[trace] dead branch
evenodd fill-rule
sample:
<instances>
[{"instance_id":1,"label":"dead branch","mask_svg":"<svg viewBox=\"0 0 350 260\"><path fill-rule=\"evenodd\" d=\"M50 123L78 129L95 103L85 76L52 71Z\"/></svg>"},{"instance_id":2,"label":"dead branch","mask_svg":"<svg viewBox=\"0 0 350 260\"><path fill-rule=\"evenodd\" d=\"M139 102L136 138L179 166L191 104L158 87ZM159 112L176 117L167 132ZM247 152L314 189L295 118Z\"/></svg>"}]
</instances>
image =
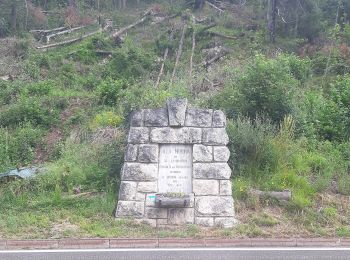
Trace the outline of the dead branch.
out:
<instances>
[{"instance_id":1,"label":"dead branch","mask_svg":"<svg viewBox=\"0 0 350 260\"><path fill-rule=\"evenodd\" d=\"M71 28L70 29L62 31L60 31L56 33L50 34L46 36L46 43L49 43L50 39L59 35L61 35L71 33L74 31L82 29L86 27L87 26L81 26L77 27Z\"/></svg>"},{"instance_id":2,"label":"dead branch","mask_svg":"<svg viewBox=\"0 0 350 260\"><path fill-rule=\"evenodd\" d=\"M220 59L221 58L225 56L229 53L231 52L231 50L226 48L222 48L222 51L218 54L209 60L204 62L203 63L204 67L207 68L213 63Z\"/></svg>"},{"instance_id":3,"label":"dead branch","mask_svg":"<svg viewBox=\"0 0 350 260\"><path fill-rule=\"evenodd\" d=\"M279 201L286 201L290 200L292 195L291 191L287 190L285 190L281 192L272 191L272 192L263 191L252 189L250 191L251 194L260 198L273 198L278 200Z\"/></svg>"},{"instance_id":4,"label":"dead branch","mask_svg":"<svg viewBox=\"0 0 350 260\"><path fill-rule=\"evenodd\" d=\"M169 47L167 47L164 53L163 60L161 67L156 83L155 87L157 88L160 82L160 79L164 72L165 61L166 61L168 55L169 49ZM173 37L173 30L172 30L169 36L169 42L171 42Z\"/></svg>"},{"instance_id":5,"label":"dead branch","mask_svg":"<svg viewBox=\"0 0 350 260\"><path fill-rule=\"evenodd\" d=\"M184 24L181 37L179 44L178 51L177 50L177 55L173 71L171 80L171 84L173 82L176 72L177 67L182 53L183 45L185 36L186 28L187 30L187 26L188 25Z\"/></svg>"},{"instance_id":6,"label":"dead branch","mask_svg":"<svg viewBox=\"0 0 350 260\"><path fill-rule=\"evenodd\" d=\"M236 40L237 40L237 37L233 36L225 35L215 32L209 32L211 35L227 39Z\"/></svg>"},{"instance_id":7,"label":"dead branch","mask_svg":"<svg viewBox=\"0 0 350 260\"><path fill-rule=\"evenodd\" d=\"M48 30L30 30L29 32L34 34L38 34L44 36L46 36L48 34L61 31L66 29L68 27L59 27L57 28L56 28Z\"/></svg>"},{"instance_id":8,"label":"dead branch","mask_svg":"<svg viewBox=\"0 0 350 260\"><path fill-rule=\"evenodd\" d=\"M115 32L110 36L115 39L121 38L120 37L121 35L134 27L135 27L140 24L144 23L147 19L150 13L151 13L151 9L150 8L143 16L143 17L132 24L129 25Z\"/></svg>"},{"instance_id":9,"label":"dead branch","mask_svg":"<svg viewBox=\"0 0 350 260\"><path fill-rule=\"evenodd\" d=\"M42 46L38 46L35 48L40 49L44 49L56 47L73 43L80 41L84 39L102 31L100 28L99 30L83 35L77 38L72 39L65 41L53 44L46 45Z\"/></svg>"},{"instance_id":10,"label":"dead branch","mask_svg":"<svg viewBox=\"0 0 350 260\"><path fill-rule=\"evenodd\" d=\"M212 3L208 1L207 0L208 5L215 9L215 10L219 11L220 14L225 11L223 10Z\"/></svg>"}]
</instances>

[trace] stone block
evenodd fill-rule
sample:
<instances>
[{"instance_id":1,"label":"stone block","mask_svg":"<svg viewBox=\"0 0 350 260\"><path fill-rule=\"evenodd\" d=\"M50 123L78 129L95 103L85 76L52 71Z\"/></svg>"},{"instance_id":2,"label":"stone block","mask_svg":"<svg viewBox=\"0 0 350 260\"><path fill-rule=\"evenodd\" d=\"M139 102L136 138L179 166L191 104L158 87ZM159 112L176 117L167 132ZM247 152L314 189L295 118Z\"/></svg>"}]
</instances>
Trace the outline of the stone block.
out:
<instances>
[{"instance_id":1,"label":"stone block","mask_svg":"<svg viewBox=\"0 0 350 260\"><path fill-rule=\"evenodd\" d=\"M153 181L155 182L139 182L137 187L137 191L140 192L148 193L151 192L157 192L157 182Z\"/></svg>"},{"instance_id":2,"label":"stone block","mask_svg":"<svg viewBox=\"0 0 350 260\"><path fill-rule=\"evenodd\" d=\"M129 131L128 139L128 143L138 144L139 143L145 143L149 142L149 129L146 127L131 127Z\"/></svg>"},{"instance_id":3,"label":"stone block","mask_svg":"<svg viewBox=\"0 0 350 260\"><path fill-rule=\"evenodd\" d=\"M126 150L125 154L124 159L126 162L133 162L137 160L138 145L128 144Z\"/></svg>"},{"instance_id":4,"label":"stone block","mask_svg":"<svg viewBox=\"0 0 350 260\"><path fill-rule=\"evenodd\" d=\"M164 208L158 208L150 207L146 207L145 213L146 211L146 217L153 219L159 219L164 218L166 219L168 215L168 209Z\"/></svg>"},{"instance_id":5,"label":"stone block","mask_svg":"<svg viewBox=\"0 0 350 260\"><path fill-rule=\"evenodd\" d=\"M231 174L231 170L228 164L226 163L194 163L193 166L193 175L195 179L230 179Z\"/></svg>"},{"instance_id":6,"label":"stone block","mask_svg":"<svg viewBox=\"0 0 350 260\"><path fill-rule=\"evenodd\" d=\"M136 200L137 186L137 182L129 181L122 181L120 185L119 194L119 200L129 201L134 200Z\"/></svg>"},{"instance_id":7,"label":"stone block","mask_svg":"<svg viewBox=\"0 0 350 260\"><path fill-rule=\"evenodd\" d=\"M211 127L212 123L212 112L214 112L210 109L189 108L188 108L186 114L185 126L202 127Z\"/></svg>"},{"instance_id":8,"label":"stone block","mask_svg":"<svg viewBox=\"0 0 350 260\"><path fill-rule=\"evenodd\" d=\"M228 161L230 156L230 152L228 148L225 146L215 146L213 147L214 151L214 161L221 162L226 162Z\"/></svg>"},{"instance_id":9,"label":"stone block","mask_svg":"<svg viewBox=\"0 0 350 260\"><path fill-rule=\"evenodd\" d=\"M167 109L163 108L159 108L157 109L145 109L144 112L144 125L147 126L155 126L157 127L168 126L168 116Z\"/></svg>"},{"instance_id":10,"label":"stone block","mask_svg":"<svg viewBox=\"0 0 350 260\"><path fill-rule=\"evenodd\" d=\"M194 179L193 182L193 192L196 196L201 195L218 195L219 193L219 181L217 180L208 180Z\"/></svg>"},{"instance_id":11,"label":"stone block","mask_svg":"<svg viewBox=\"0 0 350 260\"><path fill-rule=\"evenodd\" d=\"M234 225L238 223L237 222L234 217L216 217L215 220L215 226L216 226L224 228L232 228L230 227L236 226Z\"/></svg>"},{"instance_id":12,"label":"stone block","mask_svg":"<svg viewBox=\"0 0 350 260\"><path fill-rule=\"evenodd\" d=\"M203 129L203 136L202 143L208 145L227 145L229 141L228 135L227 134L225 128L205 128L207 129Z\"/></svg>"},{"instance_id":13,"label":"stone block","mask_svg":"<svg viewBox=\"0 0 350 260\"><path fill-rule=\"evenodd\" d=\"M124 164L122 169L121 180L125 181L129 180L130 181L154 181L157 179L158 169L158 164L145 164L126 162Z\"/></svg>"},{"instance_id":14,"label":"stone block","mask_svg":"<svg viewBox=\"0 0 350 260\"><path fill-rule=\"evenodd\" d=\"M187 106L187 99L173 98L169 98L167 101L167 106L169 118L169 125L172 126L184 126Z\"/></svg>"},{"instance_id":15,"label":"stone block","mask_svg":"<svg viewBox=\"0 0 350 260\"><path fill-rule=\"evenodd\" d=\"M213 227L214 225L214 218L212 217L196 217L195 220L195 224L206 227Z\"/></svg>"},{"instance_id":16,"label":"stone block","mask_svg":"<svg viewBox=\"0 0 350 260\"><path fill-rule=\"evenodd\" d=\"M196 196L195 203L195 207L197 214L197 216L223 216L221 217L228 216L234 216L233 200L232 196Z\"/></svg>"},{"instance_id":17,"label":"stone block","mask_svg":"<svg viewBox=\"0 0 350 260\"><path fill-rule=\"evenodd\" d=\"M154 128L151 130L150 137L152 143L186 143L190 144L195 143L200 143L201 141L202 129L198 128L175 128L165 127L163 128Z\"/></svg>"},{"instance_id":18,"label":"stone block","mask_svg":"<svg viewBox=\"0 0 350 260\"><path fill-rule=\"evenodd\" d=\"M193 162L211 162L213 159L213 147L211 146L207 146L199 144L195 144L193 147Z\"/></svg>"},{"instance_id":19,"label":"stone block","mask_svg":"<svg viewBox=\"0 0 350 260\"><path fill-rule=\"evenodd\" d=\"M168 224L168 220L166 219L157 219L157 227L160 227Z\"/></svg>"},{"instance_id":20,"label":"stone block","mask_svg":"<svg viewBox=\"0 0 350 260\"><path fill-rule=\"evenodd\" d=\"M220 180L220 195L232 196L232 185L230 180Z\"/></svg>"},{"instance_id":21,"label":"stone block","mask_svg":"<svg viewBox=\"0 0 350 260\"><path fill-rule=\"evenodd\" d=\"M168 209L168 224L173 225L179 225L190 224L194 223L194 209L192 208L171 208L173 209Z\"/></svg>"},{"instance_id":22,"label":"stone block","mask_svg":"<svg viewBox=\"0 0 350 260\"><path fill-rule=\"evenodd\" d=\"M146 194L141 192L137 192L136 195L136 199L137 201L141 201L144 202L145 200L145 198Z\"/></svg>"},{"instance_id":23,"label":"stone block","mask_svg":"<svg viewBox=\"0 0 350 260\"><path fill-rule=\"evenodd\" d=\"M138 159L139 162L158 162L158 145L154 145L146 144L145 145L141 145L139 146Z\"/></svg>"},{"instance_id":24,"label":"stone block","mask_svg":"<svg viewBox=\"0 0 350 260\"><path fill-rule=\"evenodd\" d=\"M142 218L144 214L144 202L132 201L118 201L118 203L116 213L116 217L127 217Z\"/></svg>"},{"instance_id":25,"label":"stone block","mask_svg":"<svg viewBox=\"0 0 350 260\"><path fill-rule=\"evenodd\" d=\"M139 127L143 126L143 110L135 110L137 111L133 111L130 116L130 126L133 127Z\"/></svg>"},{"instance_id":26,"label":"stone block","mask_svg":"<svg viewBox=\"0 0 350 260\"><path fill-rule=\"evenodd\" d=\"M225 115L222 111L218 110L214 110L213 113L212 126L215 127L225 127L226 125L226 117Z\"/></svg>"}]
</instances>

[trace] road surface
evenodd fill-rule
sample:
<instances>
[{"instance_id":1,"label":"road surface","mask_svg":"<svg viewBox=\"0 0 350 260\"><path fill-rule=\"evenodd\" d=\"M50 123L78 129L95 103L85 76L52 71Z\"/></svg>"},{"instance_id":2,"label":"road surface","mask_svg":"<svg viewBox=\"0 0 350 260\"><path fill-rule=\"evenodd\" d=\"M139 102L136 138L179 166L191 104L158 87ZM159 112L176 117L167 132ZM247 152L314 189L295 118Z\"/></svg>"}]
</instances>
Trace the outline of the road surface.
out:
<instances>
[{"instance_id":1,"label":"road surface","mask_svg":"<svg viewBox=\"0 0 350 260\"><path fill-rule=\"evenodd\" d=\"M0 260L89 260L109 260L113 259L122 260L154 260L158 259L165 260L182 260L186 259L195 260L224 260L228 259L241 260L258 260L262 259L266 260L281 259L301 260L305 259L330 260L350 260L350 248L216 248L166 249L112 249L90 250L50 250L6 251L0 251Z\"/></svg>"}]
</instances>

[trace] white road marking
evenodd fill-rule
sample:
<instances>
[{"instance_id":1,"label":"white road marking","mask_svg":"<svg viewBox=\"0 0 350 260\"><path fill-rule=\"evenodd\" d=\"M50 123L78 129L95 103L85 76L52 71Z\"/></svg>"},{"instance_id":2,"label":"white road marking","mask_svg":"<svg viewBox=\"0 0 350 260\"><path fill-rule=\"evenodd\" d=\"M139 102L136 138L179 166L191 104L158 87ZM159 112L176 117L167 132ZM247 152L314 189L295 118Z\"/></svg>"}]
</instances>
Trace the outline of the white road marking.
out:
<instances>
[{"instance_id":1,"label":"white road marking","mask_svg":"<svg viewBox=\"0 0 350 260\"><path fill-rule=\"evenodd\" d=\"M0 249L0 254L13 254L18 253L16 254L29 253L67 253L90 252L144 252L175 251L350 251L350 248L332 247L310 247L306 248L300 247L292 247L288 248L284 247L267 247L263 248L241 247L239 248L143 248L140 249L136 248L132 248L100 249L65 249L43 250L11 250L1 251Z\"/></svg>"}]
</instances>

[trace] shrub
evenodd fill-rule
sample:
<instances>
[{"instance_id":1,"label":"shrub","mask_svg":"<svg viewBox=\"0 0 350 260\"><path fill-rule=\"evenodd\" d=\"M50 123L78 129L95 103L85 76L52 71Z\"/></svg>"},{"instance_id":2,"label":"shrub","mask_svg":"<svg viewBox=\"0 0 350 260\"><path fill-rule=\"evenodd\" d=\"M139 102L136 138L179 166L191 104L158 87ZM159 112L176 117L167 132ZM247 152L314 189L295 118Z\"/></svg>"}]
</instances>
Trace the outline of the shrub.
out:
<instances>
[{"instance_id":1,"label":"shrub","mask_svg":"<svg viewBox=\"0 0 350 260\"><path fill-rule=\"evenodd\" d=\"M93 130L98 128L105 127L116 127L120 125L123 121L123 117L116 113L112 111L103 111L95 116L95 117L91 123L90 126Z\"/></svg>"},{"instance_id":2,"label":"shrub","mask_svg":"<svg viewBox=\"0 0 350 260\"><path fill-rule=\"evenodd\" d=\"M214 98L214 106L224 108L231 118L239 114L250 117L253 120L256 116L263 115L269 118L274 122L278 122L282 120L286 114L297 114L296 107L296 94L299 84L305 81L309 74L308 60L301 60L293 56L280 55L275 59L269 59L261 55L257 55L253 61L245 67L242 75L233 79L232 83L225 88L224 91Z\"/></svg>"},{"instance_id":3,"label":"shrub","mask_svg":"<svg viewBox=\"0 0 350 260\"><path fill-rule=\"evenodd\" d=\"M96 91L99 98L99 100L102 104L109 105L116 105L117 103L118 97L122 89L123 89L127 88L128 84L129 83L125 80L121 79L117 80L113 80L112 78L106 78L108 79L102 81L97 87Z\"/></svg>"}]
</instances>

